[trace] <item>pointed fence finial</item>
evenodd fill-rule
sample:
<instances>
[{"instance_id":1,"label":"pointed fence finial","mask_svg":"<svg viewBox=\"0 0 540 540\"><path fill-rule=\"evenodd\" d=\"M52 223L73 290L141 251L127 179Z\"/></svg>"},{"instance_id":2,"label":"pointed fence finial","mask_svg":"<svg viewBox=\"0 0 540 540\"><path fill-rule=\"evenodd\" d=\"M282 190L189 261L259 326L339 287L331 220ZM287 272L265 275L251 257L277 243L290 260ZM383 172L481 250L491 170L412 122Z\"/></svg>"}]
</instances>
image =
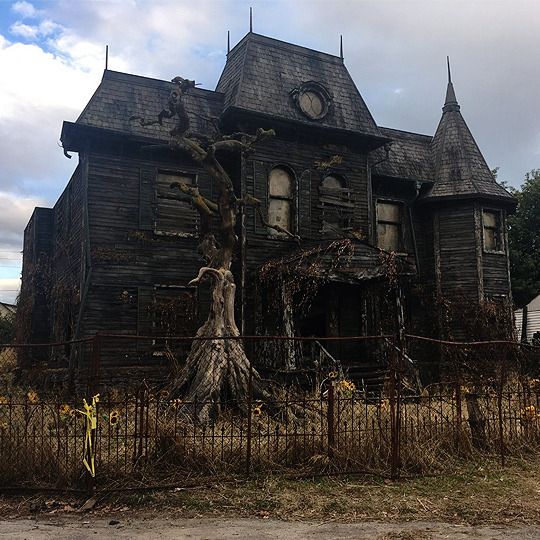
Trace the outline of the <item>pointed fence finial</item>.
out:
<instances>
[{"instance_id":1,"label":"pointed fence finial","mask_svg":"<svg viewBox=\"0 0 540 540\"><path fill-rule=\"evenodd\" d=\"M341 60L344 60L343 45L343 37L344 36L340 35L340 56Z\"/></svg>"},{"instance_id":2,"label":"pointed fence finial","mask_svg":"<svg viewBox=\"0 0 540 540\"><path fill-rule=\"evenodd\" d=\"M105 58L105 70L108 70L108 63L109 47L110 46L106 45Z\"/></svg>"},{"instance_id":3,"label":"pointed fence finial","mask_svg":"<svg viewBox=\"0 0 540 540\"><path fill-rule=\"evenodd\" d=\"M450 64L449 60L449 56L447 56L447 61L448 79L448 83L450 84L452 83L451 76Z\"/></svg>"},{"instance_id":4,"label":"pointed fence finial","mask_svg":"<svg viewBox=\"0 0 540 540\"><path fill-rule=\"evenodd\" d=\"M254 8L250 7L250 13L249 26L249 30L251 34L253 31L253 9Z\"/></svg>"},{"instance_id":5,"label":"pointed fence finial","mask_svg":"<svg viewBox=\"0 0 540 540\"><path fill-rule=\"evenodd\" d=\"M228 29L227 34L227 54L231 53L230 52L230 32Z\"/></svg>"}]
</instances>

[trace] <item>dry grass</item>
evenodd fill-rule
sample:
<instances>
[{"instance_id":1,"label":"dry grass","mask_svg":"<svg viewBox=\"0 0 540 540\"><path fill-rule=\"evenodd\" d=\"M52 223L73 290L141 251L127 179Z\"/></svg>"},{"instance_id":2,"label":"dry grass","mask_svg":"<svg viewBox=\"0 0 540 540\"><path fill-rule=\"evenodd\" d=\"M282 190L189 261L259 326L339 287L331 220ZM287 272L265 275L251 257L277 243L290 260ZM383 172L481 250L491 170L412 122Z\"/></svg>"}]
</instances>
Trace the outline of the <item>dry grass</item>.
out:
<instances>
[{"instance_id":1,"label":"dry grass","mask_svg":"<svg viewBox=\"0 0 540 540\"><path fill-rule=\"evenodd\" d=\"M202 486L198 489L126 495L107 499L107 505L120 505L139 506L150 512L165 512L167 516L255 516L294 520L326 521L331 520L347 521L370 520L430 520L473 523L540 523L540 501L537 496L540 489L540 459L516 460L508 468L501 468L496 462L490 461L474 464L463 464L457 474L393 482L369 478L325 478L317 480L287 480L282 477L267 476L258 481L217 483Z\"/></svg>"},{"instance_id":2,"label":"dry grass","mask_svg":"<svg viewBox=\"0 0 540 540\"><path fill-rule=\"evenodd\" d=\"M231 476L244 474L247 468L248 444L248 419L239 413L227 412L211 425L194 424L189 414L190 404L169 401L157 397L149 400L143 408L131 396L123 400L104 399L99 403L96 460L99 485L154 485L185 477L186 473L202 476ZM326 399L296 399L264 404L256 403L252 405L249 469L256 474L328 474L360 471L386 475L390 472L392 443L391 430L391 408L387 400L366 399L359 395L339 395L334 408L334 443L330 447L328 433L328 403ZM13 404L0 395L0 479L13 485L21 482L63 485L77 485L84 474L82 463L84 432L84 418L61 413L62 407L73 408L83 406L21 395ZM406 398L401 405L400 469L404 475L421 475L455 471L466 458L474 462L497 454L500 450L497 397L491 392L477 398L484 420L485 441L482 449L474 448L465 404L458 423L456 402L452 394L440 392L436 394ZM540 441L538 415L525 420L523 411L528 402L522 395L508 393L502 405L504 449L507 456L524 456L537 451ZM117 414L118 422L111 421L111 413Z\"/></svg>"},{"instance_id":3,"label":"dry grass","mask_svg":"<svg viewBox=\"0 0 540 540\"><path fill-rule=\"evenodd\" d=\"M254 517L290 520L356 522L366 520L397 521L416 521L421 520L476 524L488 523L501 524L540 524L540 501L537 496L540 489L540 457L528 460L515 460L503 469L496 461L487 460L473 464L463 462L456 473L395 482L369 477L350 477L290 480L282 476L266 476L246 481L208 481L188 489L179 488L166 491L101 494L95 511L96 515L134 512L140 517ZM0 498L0 515L4 517L26 515L38 508L42 511L58 513L76 508L81 501L63 497L35 496Z\"/></svg>"}]
</instances>

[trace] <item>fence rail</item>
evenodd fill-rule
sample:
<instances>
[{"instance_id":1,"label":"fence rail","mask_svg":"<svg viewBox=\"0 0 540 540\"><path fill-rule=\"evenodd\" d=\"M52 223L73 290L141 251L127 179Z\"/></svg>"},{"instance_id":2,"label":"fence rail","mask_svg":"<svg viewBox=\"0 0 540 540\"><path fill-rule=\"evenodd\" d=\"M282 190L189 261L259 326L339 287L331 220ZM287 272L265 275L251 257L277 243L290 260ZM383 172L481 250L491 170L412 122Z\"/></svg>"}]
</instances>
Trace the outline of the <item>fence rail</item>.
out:
<instances>
[{"instance_id":1,"label":"fence rail","mask_svg":"<svg viewBox=\"0 0 540 540\"><path fill-rule=\"evenodd\" d=\"M6 379L0 395L0 482L5 486L86 487L90 475L82 460L93 458L98 486L137 487L184 481L195 476L271 473L320 474L362 472L391 476L430 474L452 469L462 460L480 455L498 456L503 464L508 456L537 451L540 447L539 349L508 341L458 343L405 334L400 341L392 336L365 336L342 338L241 337L257 370L257 353L263 344L267 355L272 352L271 344L292 341L303 344L294 369L267 368L265 377L287 375L265 401L230 401L221 404L224 412L206 423L199 422L197 412L209 402L171 398L166 385L145 381L122 387L104 384L105 357L124 343L132 351L140 341L156 349L157 338L104 335L72 343L0 346L0 363L16 365L22 350L22 359L39 358L26 381L37 382L46 370L67 372L72 364L84 375L79 394L48 390L47 385L28 387ZM335 351L322 355L312 354L315 340L355 356L357 362L323 363L321 358L336 358ZM101 396L92 412L96 419L94 430L81 400L100 390ZM194 338L167 337L168 353L155 364L170 360L178 344ZM367 367L378 374L368 381Z\"/></svg>"}]
</instances>

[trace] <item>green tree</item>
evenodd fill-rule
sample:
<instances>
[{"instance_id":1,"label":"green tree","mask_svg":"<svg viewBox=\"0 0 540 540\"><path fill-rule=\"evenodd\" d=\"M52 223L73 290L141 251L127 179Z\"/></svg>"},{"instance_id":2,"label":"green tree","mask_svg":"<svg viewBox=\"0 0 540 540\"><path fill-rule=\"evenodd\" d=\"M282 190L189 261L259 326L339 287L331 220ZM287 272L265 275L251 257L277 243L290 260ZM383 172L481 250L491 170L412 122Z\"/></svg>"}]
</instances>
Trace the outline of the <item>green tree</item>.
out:
<instances>
[{"instance_id":1,"label":"green tree","mask_svg":"<svg viewBox=\"0 0 540 540\"><path fill-rule=\"evenodd\" d=\"M7 315L5 316L0 316L0 344L7 344L11 343L14 339L15 335L15 320L14 316Z\"/></svg>"},{"instance_id":2,"label":"green tree","mask_svg":"<svg viewBox=\"0 0 540 540\"><path fill-rule=\"evenodd\" d=\"M512 287L515 303L520 307L526 304L540 293L540 169L534 169L526 174L524 184L518 189L510 189L518 202L516 212L508 218L509 228L509 239Z\"/></svg>"}]
</instances>

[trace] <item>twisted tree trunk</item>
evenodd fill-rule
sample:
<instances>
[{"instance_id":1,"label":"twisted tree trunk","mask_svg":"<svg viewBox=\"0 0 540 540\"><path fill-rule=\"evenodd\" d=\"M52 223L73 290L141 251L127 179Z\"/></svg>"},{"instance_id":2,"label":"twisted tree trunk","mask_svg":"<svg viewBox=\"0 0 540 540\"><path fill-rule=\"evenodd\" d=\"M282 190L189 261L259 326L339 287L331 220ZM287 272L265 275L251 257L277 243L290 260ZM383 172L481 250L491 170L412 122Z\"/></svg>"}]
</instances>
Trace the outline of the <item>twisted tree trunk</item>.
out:
<instances>
[{"instance_id":1,"label":"twisted tree trunk","mask_svg":"<svg viewBox=\"0 0 540 540\"><path fill-rule=\"evenodd\" d=\"M250 394L250 379L252 385L251 392L258 398L265 397L266 392L262 389L257 371L250 367L250 363L245 353L242 341L236 338L240 335L234 316L235 285L232 273L228 270L204 267L200 270L199 276L190 283L198 282L203 276L209 276L213 281L212 300L208 317L197 333L197 337L210 339L200 339L194 341L184 367L173 382L173 395L182 395L186 402L194 404L194 411L200 421L205 421L216 417L223 408L231 403L245 412Z\"/></svg>"},{"instance_id":2,"label":"twisted tree trunk","mask_svg":"<svg viewBox=\"0 0 540 540\"><path fill-rule=\"evenodd\" d=\"M169 148L173 151L187 154L206 171L219 188L219 199L214 202L203 196L196 187L178 181L170 185L190 197L201 218L199 249L207 263L189 284L198 284L204 278L211 280L212 299L208 317L197 333L197 338L209 338L194 340L184 368L173 380L171 393L172 397L182 396L184 401L197 403L195 414L202 422L214 417L232 400L239 409L246 409L249 396L263 398L270 396L263 387L258 373L251 368L241 340L236 338L240 335L235 320L234 304L236 287L230 268L238 240L235 233L236 217L242 206L254 206L262 222L267 226L293 237L291 233L278 226L267 223L260 209L260 201L248 195L243 197L235 194L233 181L215 155L219 152L235 152L241 155L250 152L253 145L275 135L274 131L259 128L255 135L240 133L229 135L217 135L211 144L207 135L188 134L189 120L182 101L183 95L195 86L195 82L178 77L171 82L175 83L168 101L168 108L161 111L156 121L149 122L139 117L134 117L144 126L162 122L162 118L176 118L176 125L170 132ZM218 217L219 229L214 236L211 226L211 217Z\"/></svg>"}]
</instances>

